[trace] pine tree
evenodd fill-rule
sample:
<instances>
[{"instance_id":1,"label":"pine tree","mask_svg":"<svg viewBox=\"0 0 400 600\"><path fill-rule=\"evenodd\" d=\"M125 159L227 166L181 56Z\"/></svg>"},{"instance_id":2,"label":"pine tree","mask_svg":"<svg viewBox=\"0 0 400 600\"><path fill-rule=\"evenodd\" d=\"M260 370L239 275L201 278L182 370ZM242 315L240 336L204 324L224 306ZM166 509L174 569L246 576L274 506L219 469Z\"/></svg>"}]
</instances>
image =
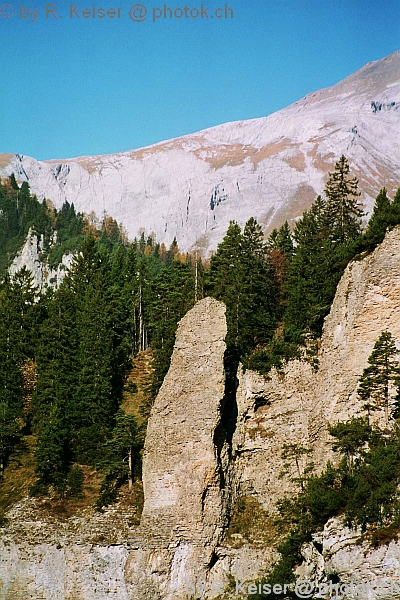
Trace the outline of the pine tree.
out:
<instances>
[{"instance_id":1,"label":"pine tree","mask_svg":"<svg viewBox=\"0 0 400 600\"><path fill-rule=\"evenodd\" d=\"M332 449L346 455L348 465L350 473L353 473L354 461L354 457L367 442L370 441L373 431L368 421L369 419L352 417L349 421L343 422L339 422L334 425L328 426L329 434L336 439L332 444Z\"/></svg>"},{"instance_id":2,"label":"pine tree","mask_svg":"<svg viewBox=\"0 0 400 600\"><path fill-rule=\"evenodd\" d=\"M385 426L388 426L390 405L393 398L393 391L392 389L397 382L400 374L399 364L397 358L398 351L395 345L393 337L389 331L383 331L376 342L372 352L368 359L369 366L365 368L359 382L358 391L358 395L364 403L364 407L368 412L384 409Z\"/></svg>"},{"instance_id":3,"label":"pine tree","mask_svg":"<svg viewBox=\"0 0 400 600\"><path fill-rule=\"evenodd\" d=\"M324 216L325 227L329 234L330 239L335 243L344 243L357 239L361 232L361 219L363 212L358 202L358 198L360 195L357 178L348 176L350 169L347 159L342 155L336 164L334 172L329 174L328 180L325 187L326 202Z\"/></svg>"},{"instance_id":4,"label":"pine tree","mask_svg":"<svg viewBox=\"0 0 400 600\"><path fill-rule=\"evenodd\" d=\"M304 483L308 475L314 469L314 464L310 463L301 466L302 458L311 454L312 454L312 449L305 448L298 444L294 443L287 444L285 443L282 448L281 458L285 460L294 461L296 468L296 476L291 478L292 481L300 485L301 492L304 492ZM290 473L291 466L290 462L284 463L284 468L279 475L279 479Z\"/></svg>"}]
</instances>

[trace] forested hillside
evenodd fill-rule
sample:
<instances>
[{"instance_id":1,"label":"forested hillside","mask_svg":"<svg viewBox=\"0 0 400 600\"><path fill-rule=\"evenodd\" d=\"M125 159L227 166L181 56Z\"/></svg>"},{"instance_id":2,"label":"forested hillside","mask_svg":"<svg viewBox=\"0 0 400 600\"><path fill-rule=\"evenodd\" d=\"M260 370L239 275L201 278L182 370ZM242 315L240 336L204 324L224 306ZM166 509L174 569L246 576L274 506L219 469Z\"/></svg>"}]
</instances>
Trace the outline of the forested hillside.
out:
<instances>
[{"instance_id":1,"label":"forested hillside","mask_svg":"<svg viewBox=\"0 0 400 600\"><path fill-rule=\"evenodd\" d=\"M242 229L234 221L207 266L196 256L181 253L176 240L168 250L151 236L130 242L112 217L106 216L98 223L93 216L77 214L68 202L57 212L50 203L39 203L24 183L20 189L14 178L0 183L0 266L2 274L0 297L0 479L16 452L29 439L33 447L36 481L30 490L33 495L54 494L66 498L82 494L83 466L95 467L103 478L98 507L115 499L118 487L139 474L143 432L136 418L122 409L123 394L134 359L147 348L154 355L152 384L148 386L144 417L167 372L178 320L202 297L209 294L227 303L228 349L248 367L264 373L292 356L302 356L314 361L319 338L339 280L348 262L382 242L386 229L400 223L400 189L392 201L382 189L367 228L362 230L362 209L356 179L351 176L346 158L341 157L330 175L324 191L291 231L287 223L264 240L262 229L253 218ZM11 280L5 271L30 229L43 236L43 258L56 265L64 252L77 252L71 269L58 289L39 294L25 268Z\"/></svg>"}]
</instances>

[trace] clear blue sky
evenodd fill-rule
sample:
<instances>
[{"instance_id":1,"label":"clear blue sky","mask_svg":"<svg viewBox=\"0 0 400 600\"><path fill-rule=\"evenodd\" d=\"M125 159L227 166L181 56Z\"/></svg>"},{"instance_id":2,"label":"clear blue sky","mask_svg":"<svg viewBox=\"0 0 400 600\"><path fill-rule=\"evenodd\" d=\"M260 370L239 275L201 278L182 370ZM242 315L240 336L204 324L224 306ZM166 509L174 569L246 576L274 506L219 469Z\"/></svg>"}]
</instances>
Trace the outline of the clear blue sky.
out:
<instances>
[{"instance_id":1,"label":"clear blue sky","mask_svg":"<svg viewBox=\"0 0 400 600\"><path fill-rule=\"evenodd\" d=\"M229 0L227 4L233 11L234 18L210 18L220 6L224 17L225 0L213 0L202 2L210 17L186 18L183 10L200 9L202 3L195 0L141 0L148 10L146 22L133 22L129 16L130 2L116 0L81 3L54 2L56 19L50 13L45 17L46 2L25 0L22 4L13 1L14 17L4 18L13 12L9 5L0 5L0 152L16 152L42 159L117 152L136 148L230 121L265 116L290 104L308 93L335 83L370 61L377 60L400 48L400 0L301 0ZM99 8L120 10L120 18L83 18L82 10ZM163 11L164 5L183 17L170 19L169 12L153 22L154 17ZM39 10L36 17L20 18L21 8ZM131 16L139 18L139 11L133 11Z\"/></svg>"}]
</instances>

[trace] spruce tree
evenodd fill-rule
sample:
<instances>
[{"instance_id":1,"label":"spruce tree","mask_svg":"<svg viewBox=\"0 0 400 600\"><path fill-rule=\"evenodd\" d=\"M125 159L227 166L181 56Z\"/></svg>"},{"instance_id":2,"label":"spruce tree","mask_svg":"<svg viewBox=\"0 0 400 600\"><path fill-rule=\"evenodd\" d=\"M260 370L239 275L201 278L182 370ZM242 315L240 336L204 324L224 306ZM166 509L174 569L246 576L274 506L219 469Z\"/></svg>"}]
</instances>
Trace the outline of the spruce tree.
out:
<instances>
[{"instance_id":1,"label":"spruce tree","mask_svg":"<svg viewBox=\"0 0 400 600\"><path fill-rule=\"evenodd\" d=\"M218 245L216 253L211 257L209 270L206 277L205 288L205 293L225 302L227 308L226 315L228 326L227 345L238 347L239 343L240 317L240 313L244 298L243 293L242 284L244 276L244 267L242 259L243 255L243 238L240 226L235 221L231 221L226 234L222 241Z\"/></svg>"},{"instance_id":2,"label":"spruce tree","mask_svg":"<svg viewBox=\"0 0 400 600\"><path fill-rule=\"evenodd\" d=\"M276 325L278 310L277 301L277 289L275 284L273 270L261 227L253 217L246 222L243 232L242 256L241 260L243 272L241 285L242 301L240 309L239 334L239 348L242 355L249 355L257 346L265 344L271 339Z\"/></svg>"},{"instance_id":3,"label":"spruce tree","mask_svg":"<svg viewBox=\"0 0 400 600\"><path fill-rule=\"evenodd\" d=\"M324 201L319 195L309 211L304 212L301 219L297 222L293 232L293 237L296 244L296 252L289 266L288 297L288 305L284 315L285 331L285 337L290 341L302 343L304 332L320 335L322 330L323 320L327 313L337 285L337 278L335 274L332 245L329 241L324 222L325 206Z\"/></svg>"},{"instance_id":4,"label":"spruce tree","mask_svg":"<svg viewBox=\"0 0 400 600\"><path fill-rule=\"evenodd\" d=\"M264 242L262 229L255 219L251 218L245 225L243 233L237 223L231 222L226 235L218 247L210 262L210 268L207 274L205 284L205 293L225 302L228 328L227 343L228 347L235 348L245 362L248 356L258 344L264 344L271 338L276 322L277 309L276 304L276 290L273 278L273 271L266 246Z\"/></svg>"},{"instance_id":5,"label":"spruce tree","mask_svg":"<svg viewBox=\"0 0 400 600\"><path fill-rule=\"evenodd\" d=\"M178 322L194 304L194 277L190 263L174 259L172 262L167 261L167 265L154 278L150 285L151 299L148 303L148 325L151 341L151 345L154 351L154 359L153 366L155 370L152 385L152 395L156 394L168 370L175 340L175 334Z\"/></svg>"},{"instance_id":6,"label":"spruce tree","mask_svg":"<svg viewBox=\"0 0 400 600\"><path fill-rule=\"evenodd\" d=\"M78 348L77 339L74 295L64 283L56 293L49 293L44 299L45 318L39 330L36 342L37 384L33 395L31 410L33 431L38 437L38 448L35 459L38 481L32 489L32 493L42 490L43 486L52 485L62 494L66 485L68 468L72 460L71 437L73 440L71 421L72 406L77 378L76 356Z\"/></svg>"},{"instance_id":7,"label":"spruce tree","mask_svg":"<svg viewBox=\"0 0 400 600\"><path fill-rule=\"evenodd\" d=\"M68 405L72 397L76 383L76 358L78 346L76 328L75 304L73 293L63 284L55 294L51 293L44 299L46 316L39 330L36 342L36 355L38 379L32 402L33 406L33 421L35 434L40 435L49 416L54 407L61 411L68 410Z\"/></svg>"},{"instance_id":8,"label":"spruce tree","mask_svg":"<svg viewBox=\"0 0 400 600\"><path fill-rule=\"evenodd\" d=\"M124 372L127 365L127 358L121 344L123 340L122 324L120 322L119 299L109 277L109 268L105 256L101 256L91 242L82 252L82 260L72 269L70 284L74 290L79 290L76 300L76 328L77 334L76 383L73 396L71 415L72 426L76 434L74 445L77 461L92 464L96 460L102 444L112 424L113 417L118 407L122 392Z\"/></svg>"},{"instance_id":9,"label":"spruce tree","mask_svg":"<svg viewBox=\"0 0 400 600\"><path fill-rule=\"evenodd\" d=\"M287 220L279 229L274 229L271 233L268 239L267 243L267 247L278 251L282 254L289 260L293 257L294 251L294 247L293 243L292 234L289 226Z\"/></svg>"},{"instance_id":10,"label":"spruce tree","mask_svg":"<svg viewBox=\"0 0 400 600\"><path fill-rule=\"evenodd\" d=\"M34 322L32 318L33 303L35 298L35 291L31 284L31 279L25 269L16 274L16 281L12 281L8 275L4 279L0 288L0 428L0 471L3 472L8 458L16 443L22 437L22 430L26 423L26 414L24 413L22 367L25 361L33 351L32 346L33 336L31 335Z\"/></svg>"},{"instance_id":11,"label":"spruce tree","mask_svg":"<svg viewBox=\"0 0 400 600\"><path fill-rule=\"evenodd\" d=\"M350 177L349 173L350 169L346 157L342 155L336 164L334 172L330 173L325 188L326 202L324 216L325 226L329 234L330 239L335 243L344 243L357 239L361 232L361 218L364 214L358 200L360 193L358 189L358 181L356 177Z\"/></svg>"},{"instance_id":12,"label":"spruce tree","mask_svg":"<svg viewBox=\"0 0 400 600\"><path fill-rule=\"evenodd\" d=\"M384 409L385 426L387 427L389 420L390 405L393 399L393 389L399 378L400 373L399 364L397 357L398 351L395 345L393 337L389 331L383 331L376 342L372 352L368 359L369 366L365 368L359 382L358 391L358 395L364 403L364 408L369 412Z\"/></svg>"},{"instance_id":13,"label":"spruce tree","mask_svg":"<svg viewBox=\"0 0 400 600\"><path fill-rule=\"evenodd\" d=\"M393 199L393 201L390 208L390 214L389 223L391 227L393 227L399 224L400 224L400 189L399 187Z\"/></svg>"},{"instance_id":14,"label":"spruce tree","mask_svg":"<svg viewBox=\"0 0 400 600\"><path fill-rule=\"evenodd\" d=\"M130 489L133 484L136 469L140 461L140 456L139 451L142 444L142 439L136 419L133 415L126 414L123 410L119 410L116 414L115 419L115 424L110 437L104 445L105 454L105 458L102 463L102 467L109 473L113 472L120 477L125 472Z\"/></svg>"},{"instance_id":15,"label":"spruce tree","mask_svg":"<svg viewBox=\"0 0 400 600\"><path fill-rule=\"evenodd\" d=\"M376 198L372 214L368 223L367 228L362 238L362 249L373 249L378 244L382 242L385 236L386 231L391 221L392 206L386 190L385 188L382 188Z\"/></svg>"},{"instance_id":16,"label":"spruce tree","mask_svg":"<svg viewBox=\"0 0 400 600\"><path fill-rule=\"evenodd\" d=\"M39 438L39 443L35 458L36 460L36 473L38 476L38 480L31 490L31 494L34 494L37 489L42 490L51 484L60 495L64 495L66 489L68 472L71 461L70 443L69 438L68 423L64 413L65 407L61 410L55 405L48 416L42 432Z\"/></svg>"}]
</instances>

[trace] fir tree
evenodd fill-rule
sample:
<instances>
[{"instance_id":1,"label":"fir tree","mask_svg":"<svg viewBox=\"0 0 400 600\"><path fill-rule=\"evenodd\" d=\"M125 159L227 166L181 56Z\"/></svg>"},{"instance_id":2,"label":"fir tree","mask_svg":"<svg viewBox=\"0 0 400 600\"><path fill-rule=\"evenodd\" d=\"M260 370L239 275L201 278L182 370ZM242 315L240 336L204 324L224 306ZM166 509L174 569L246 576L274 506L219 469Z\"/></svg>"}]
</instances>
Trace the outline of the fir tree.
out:
<instances>
[{"instance_id":1,"label":"fir tree","mask_svg":"<svg viewBox=\"0 0 400 600\"><path fill-rule=\"evenodd\" d=\"M168 370L175 340L175 334L178 322L194 304L194 277L190 263L174 260L166 265L153 280L150 286L152 299L148 303L148 325L151 338L151 345L154 351L154 373L152 387L152 395L156 394Z\"/></svg>"},{"instance_id":2,"label":"fir tree","mask_svg":"<svg viewBox=\"0 0 400 600\"><path fill-rule=\"evenodd\" d=\"M331 245L328 240L324 223L325 202L319 195L309 211L305 211L301 219L297 222L293 232L293 237L296 243L296 252L290 264L288 276L288 306L284 315L285 329L285 336L288 340L302 343L302 335L307 331L319 335L322 329L323 319L327 313L336 288L337 278L334 274Z\"/></svg>"},{"instance_id":3,"label":"fir tree","mask_svg":"<svg viewBox=\"0 0 400 600\"><path fill-rule=\"evenodd\" d=\"M69 433L67 427L67 420L62 410L55 406L49 414L39 440L39 445L35 455L36 463L36 472L38 476L38 481L31 492L33 495L35 488L43 489L42 486L46 487L50 485L54 486L55 490L62 495L65 493L67 482L68 471L71 460Z\"/></svg>"},{"instance_id":4,"label":"fir tree","mask_svg":"<svg viewBox=\"0 0 400 600\"><path fill-rule=\"evenodd\" d=\"M32 344L33 338L29 329L33 327L35 321L31 319L35 295L34 288L30 285L31 281L25 269L16 274L16 281L11 281L7 275L0 289L0 429L0 472L4 470L7 460L17 441L21 438L26 416L23 409L23 384L21 368L24 362L33 351Z\"/></svg>"},{"instance_id":5,"label":"fir tree","mask_svg":"<svg viewBox=\"0 0 400 600\"><path fill-rule=\"evenodd\" d=\"M38 481L32 488L31 493L35 494L42 491L52 484L62 495L65 491L69 466L72 461L72 452L71 413L73 413L73 401L77 375L76 360L78 346L77 339L74 296L64 283L55 294L51 293L44 298L46 316L39 330L38 338L35 342L38 379L32 400L31 410L33 431L38 437L38 447L35 458Z\"/></svg>"},{"instance_id":6,"label":"fir tree","mask_svg":"<svg viewBox=\"0 0 400 600\"><path fill-rule=\"evenodd\" d=\"M277 301L277 291L274 280L272 267L261 227L255 219L251 218L246 223L243 231L242 260L242 280L241 285L242 301L240 309L239 334L239 349L242 355L249 355L256 346L265 344L271 339L276 325L276 319L278 312Z\"/></svg>"},{"instance_id":7,"label":"fir tree","mask_svg":"<svg viewBox=\"0 0 400 600\"><path fill-rule=\"evenodd\" d=\"M121 321L120 298L112 284L110 276L110 265L105 254L100 254L94 240L90 240L83 248L82 253L72 268L70 278L66 283L74 290L76 297L76 328L77 336L76 381L71 412L72 427L76 433L74 444L77 461L93 464L110 427L121 398L124 375L128 362L124 338L123 324Z\"/></svg>"}]
</instances>

